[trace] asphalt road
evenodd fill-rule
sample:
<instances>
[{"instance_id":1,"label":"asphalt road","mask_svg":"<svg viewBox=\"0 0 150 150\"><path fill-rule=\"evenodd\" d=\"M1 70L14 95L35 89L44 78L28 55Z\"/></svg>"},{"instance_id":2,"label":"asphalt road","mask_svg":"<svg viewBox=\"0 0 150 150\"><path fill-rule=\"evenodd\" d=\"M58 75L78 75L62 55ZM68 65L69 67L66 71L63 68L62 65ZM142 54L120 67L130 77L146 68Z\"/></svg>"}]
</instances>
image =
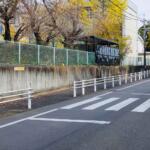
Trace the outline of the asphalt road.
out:
<instances>
[{"instance_id":1,"label":"asphalt road","mask_svg":"<svg viewBox=\"0 0 150 150\"><path fill-rule=\"evenodd\" d=\"M102 93L98 93L74 99L38 109L33 111L29 112L5 119L6 120L0 120L0 150L150 150L150 80L145 80L134 84L130 86L126 86L116 89L108 91Z\"/></svg>"}]
</instances>

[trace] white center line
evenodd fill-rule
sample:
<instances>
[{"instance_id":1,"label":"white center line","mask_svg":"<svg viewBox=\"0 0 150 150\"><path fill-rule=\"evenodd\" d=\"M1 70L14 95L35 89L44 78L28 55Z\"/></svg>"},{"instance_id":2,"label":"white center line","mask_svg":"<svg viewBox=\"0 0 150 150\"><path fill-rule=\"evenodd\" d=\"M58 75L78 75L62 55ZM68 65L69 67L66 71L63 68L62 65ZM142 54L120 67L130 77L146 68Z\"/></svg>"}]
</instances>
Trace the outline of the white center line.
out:
<instances>
[{"instance_id":1,"label":"white center line","mask_svg":"<svg viewBox=\"0 0 150 150\"><path fill-rule=\"evenodd\" d=\"M138 100L138 98L130 98L122 102L112 106L104 110L111 111L118 111L132 103Z\"/></svg>"},{"instance_id":2,"label":"white center line","mask_svg":"<svg viewBox=\"0 0 150 150\"><path fill-rule=\"evenodd\" d=\"M83 110L93 110L103 106L110 103L115 101L119 99L120 98L110 98L108 99L107 99L103 101L96 103L87 107L83 108Z\"/></svg>"},{"instance_id":3,"label":"white center line","mask_svg":"<svg viewBox=\"0 0 150 150\"><path fill-rule=\"evenodd\" d=\"M82 123L97 124L102 125L106 124L110 124L112 122L108 121L104 121L92 120L79 120L67 119L63 119L49 118L30 118L30 120L37 121L45 121L56 122L60 122L75 123Z\"/></svg>"},{"instance_id":4,"label":"white center line","mask_svg":"<svg viewBox=\"0 0 150 150\"><path fill-rule=\"evenodd\" d=\"M104 96L109 94L113 92L109 92L104 94L88 99L80 102L79 102L68 105L61 108L62 109L67 109L67 110L81 106L85 104L91 103L92 102L97 101L101 99L100 96Z\"/></svg>"},{"instance_id":5,"label":"white center line","mask_svg":"<svg viewBox=\"0 0 150 150\"><path fill-rule=\"evenodd\" d=\"M148 100L134 109L133 108L132 112L142 112L140 113L147 111L150 107L150 99Z\"/></svg>"},{"instance_id":6,"label":"white center line","mask_svg":"<svg viewBox=\"0 0 150 150\"><path fill-rule=\"evenodd\" d=\"M50 113L54 112L60 109L55 109L41 113L38 114L33 116L24 118L19 120L14 121L6 124L0 125L0 129L10 126L23 122L31 118L37 117Z\"/></svg>"}]
</instances>

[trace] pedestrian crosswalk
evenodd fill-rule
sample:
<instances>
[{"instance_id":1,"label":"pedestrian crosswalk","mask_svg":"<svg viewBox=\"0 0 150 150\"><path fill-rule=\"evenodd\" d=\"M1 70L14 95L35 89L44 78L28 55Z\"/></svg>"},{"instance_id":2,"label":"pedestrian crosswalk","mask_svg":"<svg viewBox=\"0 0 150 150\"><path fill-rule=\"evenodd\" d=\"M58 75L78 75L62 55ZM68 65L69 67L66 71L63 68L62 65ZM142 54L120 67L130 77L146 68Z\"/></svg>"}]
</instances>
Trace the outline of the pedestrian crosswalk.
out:
<instances>
[{"instance_id":1,"label":"pedestrian crosswalk","mask_svg":"<svg viewBox=\"0 0 150 150\"><path fill-rule=\"evenodd\" d=\"M106 111L119 111L126 108L132 104L135 104L134 108L131 110L130 111L132 112L143 113L149 110L150 108L150 99L146 100L140 100L140 98L122 98L116 97L106 98L97 97L93 98L79 102L74 103L63 107L61 109L69 110L77 108L83 110L83 111L87 110L91 111L93 110L97 110L101 108L101 107L105 107L106 108L102 108ZM137 105L137 104L135 102L141 103ZM109 105L109 106L106 105L110 104Z\"/></svg>"},{"instance_id":2,"label":"pedestrian crosswalk","mask_svg":"<svg viewBox=\"0 0 150 150\"><path fill-rule=\"evenodd\" d=\"M105 105L115 101L119 99L120 98L109 98L109 99L96 103L87 107L83 108L85 110L94 110Z\"/></svg>"},{"instance_id":3,"label":"pedestrian crosswalk","mask_svg":"<svg viewBox=\"0 0 150 150\"><path fill-rule=\"evenodd\" d=\"M131 104L137 100L139 99L137 98L130 98L126 100L117 104L110 107L105 110L112 111L118 111L122 109L130 104Z\"/></svg>"}]
</instances>

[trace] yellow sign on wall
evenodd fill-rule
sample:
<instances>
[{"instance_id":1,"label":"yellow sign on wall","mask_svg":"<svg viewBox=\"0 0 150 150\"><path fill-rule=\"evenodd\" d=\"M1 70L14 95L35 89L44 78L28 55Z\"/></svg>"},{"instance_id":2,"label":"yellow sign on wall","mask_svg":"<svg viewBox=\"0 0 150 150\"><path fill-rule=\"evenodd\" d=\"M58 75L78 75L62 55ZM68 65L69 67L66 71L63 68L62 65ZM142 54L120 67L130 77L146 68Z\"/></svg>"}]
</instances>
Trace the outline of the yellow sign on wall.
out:
<instances>
[{"instance_id":1,"label":"yellow sign on wall","mask_svg":"<svg viewBox=\"0 0 150 150\"><path fill-rule=\"evenodd\" d=\"M25 71L25 67L14 67L14 71L19 71L17 72L21 71L19 72L24 71Z\"/></svg>"}]
</instances>

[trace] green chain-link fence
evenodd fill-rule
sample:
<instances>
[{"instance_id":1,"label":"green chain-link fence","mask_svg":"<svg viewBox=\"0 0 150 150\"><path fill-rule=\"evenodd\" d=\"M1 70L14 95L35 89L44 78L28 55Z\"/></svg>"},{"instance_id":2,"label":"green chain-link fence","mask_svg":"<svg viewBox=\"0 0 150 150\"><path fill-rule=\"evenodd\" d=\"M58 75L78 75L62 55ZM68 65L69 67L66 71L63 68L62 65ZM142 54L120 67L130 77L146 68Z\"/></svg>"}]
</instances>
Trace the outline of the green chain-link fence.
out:
<instances>
[{"instance_id":1,"label":"green chain-link fence","mask_svg":"<svg viewBox=\"0 0 150 150\"><path fill-rule=\"evenodd\" d=\"M81 51L77 50L65 49L60 49L47 46L35 45L19 43L5 41L1 41L0 44L0 64L14 64L33 65L91 65L95 64L95 53L91 52Z\"/></svg>"}]
</instances>

